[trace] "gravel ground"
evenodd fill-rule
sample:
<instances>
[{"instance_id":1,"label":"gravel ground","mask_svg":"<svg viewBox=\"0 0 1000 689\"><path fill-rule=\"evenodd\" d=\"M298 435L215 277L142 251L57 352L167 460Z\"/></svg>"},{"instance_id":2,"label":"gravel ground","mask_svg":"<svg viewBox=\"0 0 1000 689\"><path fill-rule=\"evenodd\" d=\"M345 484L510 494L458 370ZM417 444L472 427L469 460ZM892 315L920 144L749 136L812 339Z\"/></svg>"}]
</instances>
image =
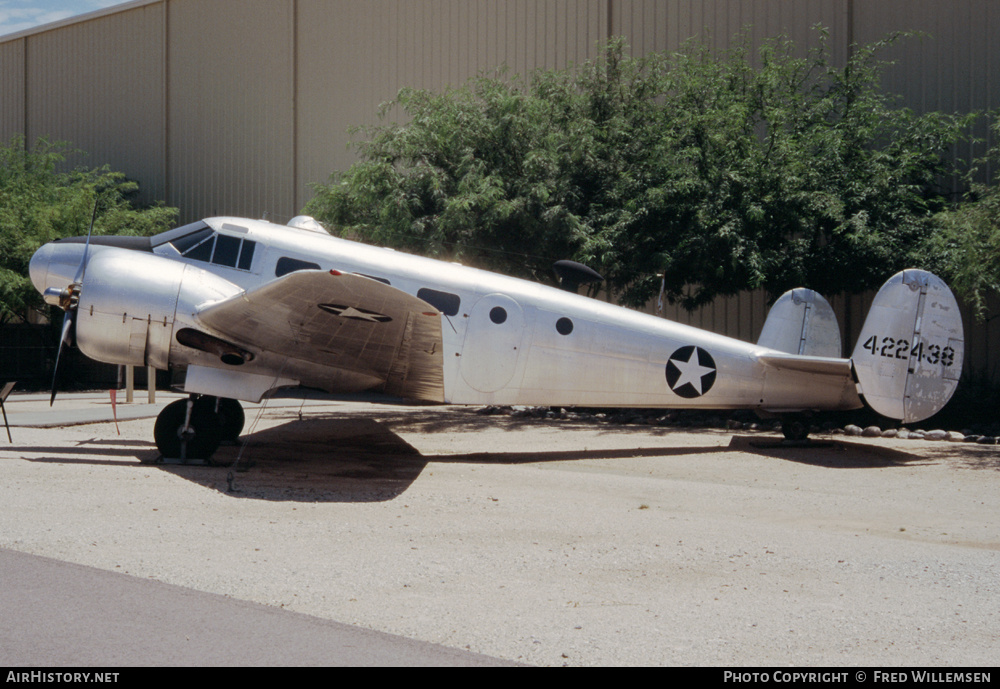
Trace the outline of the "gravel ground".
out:
<instances>
[{"instance_id":1,"label":"gravel ground","mask_svg":"<svg viewBox=\"0 0 1000 689\"><path fill-rule=\"evenodd\" d=\"M44 429L18 427L0 441L0 546L173 584L536 665L756 665L993 666L1000 634L1000 525L995 508L1000 485L1000 448L975 444L820 435L807 447L783 447L779 433L617 425L480 415L464 408L381 406L358 403L309 403L301 414L298 404L249 409L245 445L220 448L217 466L155 462L151 418L103 423Z\"/></svg>"}]
</instances>

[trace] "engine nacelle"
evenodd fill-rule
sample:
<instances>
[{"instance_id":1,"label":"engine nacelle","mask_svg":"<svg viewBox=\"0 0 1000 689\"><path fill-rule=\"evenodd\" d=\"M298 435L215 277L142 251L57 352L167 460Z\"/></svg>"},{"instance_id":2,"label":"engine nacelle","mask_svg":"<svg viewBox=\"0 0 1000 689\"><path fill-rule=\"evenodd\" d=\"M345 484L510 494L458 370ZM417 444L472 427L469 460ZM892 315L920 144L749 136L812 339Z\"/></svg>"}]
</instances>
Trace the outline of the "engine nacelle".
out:
<instances>
[{"instance_id":1,"label":"engine nacelle","mask_svg":"<svg viewBox=\"0 0 1000 689\"><path fill-rule=\"evenodd\" d=\"M163 370L168 368L171 343L180 301L182 317L198 304L228 297L242 291L236 285L196 267L153 254L126 250L104 249L90 259L80 296L76 328L77 345L86 356L99 361L121 365L148 366Z\"/></svg>"}]
</instances>

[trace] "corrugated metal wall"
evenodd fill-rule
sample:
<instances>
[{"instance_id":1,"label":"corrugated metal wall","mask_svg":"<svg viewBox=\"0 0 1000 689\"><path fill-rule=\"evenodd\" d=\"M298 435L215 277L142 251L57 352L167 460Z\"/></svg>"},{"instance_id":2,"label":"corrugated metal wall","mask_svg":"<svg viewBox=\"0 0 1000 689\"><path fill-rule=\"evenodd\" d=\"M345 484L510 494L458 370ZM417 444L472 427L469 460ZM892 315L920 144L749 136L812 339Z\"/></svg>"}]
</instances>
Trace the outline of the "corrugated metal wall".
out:
<instances>
[{"instance_id":1,"label":"corrugated metal wall","mask_svg":"<svg viewBox=\"0 0 1000 689\"><path fill-rule=\"evenodd\" d=\"M164 5L156 4L45 32L22 39L26 44L24 73L26 100L24 109L25 133L29 141L41 136L54 140L66 140L90 155L78 164L96 166L108 163L140 180L149 198L162 198L166 191L163 178L164 124L164 101L163 76L165 65L162 13Z\"/></svg>"},{"instance_id":2,"label":"corrugated metal wall","mask_svg":"<svg viewBox=\"0 0 1000 689\"><path fill-rule=\"evenodd\" d=\"M348 0L298 0L297 5L296 95L297 159L296 207L301 207L311 195L308 182L325 181L334 170L346 169L356 157L347 147L346 127L375 123L379 105L392 99L402 87L437 89L458 86L482 72L491 72L504 63L513 74L525 74L537 68L558 68L587 60L607 33L607 5L605 0L478 0L424 0L381 0L365 3Z\"/></svg>"},{"instance_id":3,"label":"corrugated metal wall","mask_svg":"<svg viewBox=\"0 0 1000 689\"><path fill-rule=\"evenodd\" d=\"M0 43L0 141L7 141L16 134L25 132L25 48L27 40L23 38Z\"/></svg>"},{"instance_id":4,"label":"corrugated metal wall","mask_svg":"<svg viewBox=\"0 0 1000 689\"><path fill-rule=\"evenodd\" d=\"M88 165L107 163L141 182L146 200L161 199L182 209L182 221L215 214L292 216L308 201L310 182L320 182L354 160L347 128L374 122L378 107L405 86L442 89L506 64L510 72L524 74L536 68L560 68L593 57L599 42L613 35L625 35L635 53L678 49L690 36L703 36L719 49L745 27L754 42L783 33L802 46L816 44L815 24L827 26L835 62L846 60L851 42L870 43L893 31L923 31L928 35L903 42L888 55L899 62L887 72L886 85L916 111L1000 108L1000 51L991 42L1000 32L1000 5L994 0L708 0L198 0L137 0L74 22L18 34L0 42L0 139L19 133L70 141L90 154ZM668 307L667 317L748 340L757 339L767 310L762 295L740 295L689 314ZM972 368L999 377L998 324L970 327L968 362ZM848 342L858 332L872 295L833 300ZM978 151L966 146L955 154L967 159Z\"/></svg>"},{"instance_id":5,"label":"corrugated metal wall","mask_svg":"<svg viewBox=\"0 0 1000 689\"><path fill-rule=\"evenodd\" d=\"M800 46L814 45L817 37L811 27L820 24L830 29L835 60L844 60L849 39L847 16L848 1L843 0L744 0L737 2L729 0L610 0L611 34L627 36L637 53L678 50L691 36L699 36L717 49L727 48L733 36L747 30L753 42L758 43L767 38L784 34Z\"/></svg>"},{"instance_id":6,"label":"corrugated metal wall","mask_svg":"<svg viewBox=\"0 0 1000 689\"><path fill-rule=\"evenodd\" d=\"M240 214L257 217L266 212L293 212L294 142L294 97L293 4L285 0L254 0L251 12L245 0L171 0L166 4L168 45L167 52L167 132L168 204L182 208L185 220L220 214Z\"/></svg>"}]
</instances>

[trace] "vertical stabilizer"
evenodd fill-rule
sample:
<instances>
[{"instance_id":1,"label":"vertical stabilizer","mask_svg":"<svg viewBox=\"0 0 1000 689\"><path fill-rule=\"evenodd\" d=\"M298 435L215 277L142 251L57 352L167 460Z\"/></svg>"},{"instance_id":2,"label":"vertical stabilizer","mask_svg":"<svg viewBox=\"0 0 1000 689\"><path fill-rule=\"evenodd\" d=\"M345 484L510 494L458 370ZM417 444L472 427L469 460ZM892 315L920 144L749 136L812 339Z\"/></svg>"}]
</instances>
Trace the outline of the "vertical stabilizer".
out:
<instances>
[{"instance_id":1,"label":"vertical stabilizer","mask_svg":"<svg viewBox=\"0 0 1000 689\"><path fill-rule=\"evenodd\" d=\"M770 309L757 344L782 352L798 355L839 358L843 355L839 326L832 308L825 298L811 289L797 288L783 294Z\"/></svg>"},{"instance_id":2,"label":"vertical stabilizer","mask_svg":"<svg viewBox=\"0 0 1000 689\"><path fill-rule=\"evenodd\" d=\"M876 296L852 355L852 360L864 400L878 413L910 423L928 418L941 409L950 399L961 375L964 352L964 332L957 302L947 285L938 277L926 271L911 269L896 274L885 283Z\"/></svg>"}]
</instances>

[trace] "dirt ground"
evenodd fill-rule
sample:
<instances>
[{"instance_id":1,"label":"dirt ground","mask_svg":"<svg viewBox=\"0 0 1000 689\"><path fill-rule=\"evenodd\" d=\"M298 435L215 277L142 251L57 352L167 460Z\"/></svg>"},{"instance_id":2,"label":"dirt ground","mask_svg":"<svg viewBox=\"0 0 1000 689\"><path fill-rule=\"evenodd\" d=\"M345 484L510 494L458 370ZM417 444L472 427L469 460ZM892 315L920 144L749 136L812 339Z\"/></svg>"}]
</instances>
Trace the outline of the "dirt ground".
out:
<instances>
[{"instance_id":1,"label":"dirt ground","mask_svg":"<svg viewBox=\"0 0 1000 689\"><path fill-rule=\"evenodd\" d=\"M1000 447L975 444L816 436L807 447L787 447L776 433L631 426L485 416L466 408L382 406L354 402L248 406L244 445L220 448L216 466L155 462L151 419L100 422L57 428L14 427L12 444L0 435L0 547L169 583L507 659L538 665L751 665L993 666L1000 632L1000 519Z\"/></svg>"}]
</instances>

